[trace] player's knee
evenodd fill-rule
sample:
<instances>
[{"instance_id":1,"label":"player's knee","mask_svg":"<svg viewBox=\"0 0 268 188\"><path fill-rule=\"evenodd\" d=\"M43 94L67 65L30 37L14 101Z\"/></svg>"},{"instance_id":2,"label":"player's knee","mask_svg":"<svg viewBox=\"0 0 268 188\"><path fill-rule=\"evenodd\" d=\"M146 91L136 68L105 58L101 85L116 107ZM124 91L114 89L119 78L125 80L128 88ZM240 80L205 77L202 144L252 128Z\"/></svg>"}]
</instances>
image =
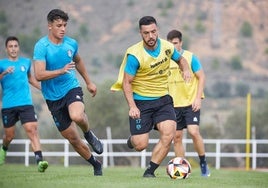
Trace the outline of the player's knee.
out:
<instances>
[{"instance_id":1,"label":"player's knee","mask_svg":"<svg viewBox=\"0 0 268 188\"><path fill-rule=\"evenodd\" d=\"M84 113L72 113L74 114L70 114L70 118L73 119L71 120L77 123L83 122L85 117L84 118Z\"/></svg>"},{"instance_id":2,"label":"player's knee","mask_svg":"<svg viewBox=\"0 0 268 188\"><path fill-rule=\"evenodd\" d=\"M200 138L201 137L201 133L200 135L199 131L193 131L189 132L189 133L192 138Z\"/></svg>"},{"instance_id":3,"label":"player's knee","mask_svg":"<svg viewBox=\"0 0 268 188\"><path fill-rule=\"evenodd\" d=\"M81 143L79 139L72 137L71 138L67 138L69 142L73 147L77 147L81 145Z\"/></svg>"},{"instance_id":4,"label":"player's knee","mask_svg":"<svg viewBox=\"0 0 268 188\"><path fill-rule=\"evenodd\" d=\"M182 143L182 136L179 136L175 135L174 140L175 143Z\"/></svg>"},{"instance_id":5,"label":"player's knee","mask_svg":"<svg viewBox=\"0 0 268 188\"><path fill-rule=\"evenodd\" d=\"M141 151L147 148L148 144L148 142L144 142L146 141L142 142L139 142L133 143L133 145L136 151Z\"/></svg>"},{"instance_id":6,"label":"player's knee","mask_svg":"<svg viewBox=\"0 0 268 188\"><path fill-rule=\"evenodd\" d=\"M15 137L15 134L13 133L11 134L5 135L5 139L7 142L11 142Z\"/></svg>"},{"instance_id":7,"label":"player's knee","mask_svg":"<svg viewBox=\"0 0 268 188\"><path fill-rule=\"evenodd\" d=\"M148 147L144 145L137 145L133 147L136 149L134 150L138 151L142 151Z\"/></svg>"}]
</instances>

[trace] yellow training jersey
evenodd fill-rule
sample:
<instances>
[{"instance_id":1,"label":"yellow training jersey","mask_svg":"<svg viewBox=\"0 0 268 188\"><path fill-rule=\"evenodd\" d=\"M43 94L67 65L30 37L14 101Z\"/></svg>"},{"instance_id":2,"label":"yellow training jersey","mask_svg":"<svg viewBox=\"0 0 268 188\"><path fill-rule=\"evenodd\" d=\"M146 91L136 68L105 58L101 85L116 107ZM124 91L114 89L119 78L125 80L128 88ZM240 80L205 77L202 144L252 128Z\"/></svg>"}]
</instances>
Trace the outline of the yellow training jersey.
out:
<instances>
[{"instance_id":1,"label":"yellow training jersey","mask_svg":"<svg viewBox=\"0 0 268 188\"><path fill-rule=\"evenodd\" d=\"M151 97L160 97L168 94L168 86L167 81L169 72L170 64L171 57L174 51L174 45L164 40L160 39L160 52L157 57L153 57L145 50L143 45L143 41L140 42L128 48L120 68L117 82L111 87L111 91L117 91L122 89L122 84L124 71L128 54L135 56L139 62L140 66L139 67L132 83L132 88L134 92L142 96Z\"/></svg>"},{"instance_id":2,"label":"yellow training jersey","mask_svg":"<svg viewBox=\"0 0 268 188\"><path fill-rule=\"evenodd\" d=\"M173 97L174 107L183 107L188 106L192 104L196 97L198 86L198 80L192 71L191 66L193 53L184 49L182 55L187 61L191 70L192 78L190 83L186 83L183 78L181 70L176 62L172 61L171 60L170 68L170 72L168 80L169 94ZM204 93L202 97L203 99L204 95Z\"/></svg>"}]
</instances>

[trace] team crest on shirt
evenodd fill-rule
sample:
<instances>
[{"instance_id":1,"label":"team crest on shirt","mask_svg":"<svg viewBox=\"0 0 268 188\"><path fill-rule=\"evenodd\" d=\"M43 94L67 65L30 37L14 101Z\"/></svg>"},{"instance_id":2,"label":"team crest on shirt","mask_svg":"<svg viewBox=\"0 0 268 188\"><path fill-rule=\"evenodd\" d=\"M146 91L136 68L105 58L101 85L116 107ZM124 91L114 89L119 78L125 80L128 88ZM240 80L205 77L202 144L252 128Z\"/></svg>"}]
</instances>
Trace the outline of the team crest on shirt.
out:
<instances>
[{"instance_id":1,"label":"team crest on shirt","mask_svg":"<svg viewBox=\"0 0 268 188\"><path fill-rule=\"evenodd\" d=\"M165 53L168 57L171 53L171 50L169 49L168 48L165 52Z\"/></svg>"},{"instance_id":2,"label":"team crest on shirt","mask_svg":"<svg viewBox=\"0 0 268 188\"><path fill-rule=\"evenodd\" d=\"M68 57L70 57L70 59L73 55L73 54L72 50L68 50L67 53Z\"/></svg>"},{"instance_id":3,"label":"team crest on shirt","mask_svg":"<svg viewBox=\"0 0 268 188\"><path fill-rule=\"evenodd\" d=\"M26 71L26 68L23 66L20 67L20 68L22 72Z\"/></svg>"}]
</instances>

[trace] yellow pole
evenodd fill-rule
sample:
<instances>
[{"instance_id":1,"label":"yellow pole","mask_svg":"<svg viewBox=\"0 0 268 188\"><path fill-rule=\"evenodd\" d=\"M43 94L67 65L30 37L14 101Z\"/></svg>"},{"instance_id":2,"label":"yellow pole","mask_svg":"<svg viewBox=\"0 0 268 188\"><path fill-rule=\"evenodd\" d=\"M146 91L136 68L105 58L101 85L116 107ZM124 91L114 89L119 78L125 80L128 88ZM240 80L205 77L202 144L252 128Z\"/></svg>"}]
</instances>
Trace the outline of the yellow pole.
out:
<instances>
[{"instance_id":1,"label":"yellow pole","mask_svg":"<svg viewBox=\"0 0 268 188\"><path fill-rule=\"evenodd\" d=\"M248 171L250 167L250 133L251 127L250 129L251 125L251 117L250 119L251 115L250 113L251 105L251 95L249 92L247 95L247 105L246 122L246 170Z\"/></svg>"}]
</instances>

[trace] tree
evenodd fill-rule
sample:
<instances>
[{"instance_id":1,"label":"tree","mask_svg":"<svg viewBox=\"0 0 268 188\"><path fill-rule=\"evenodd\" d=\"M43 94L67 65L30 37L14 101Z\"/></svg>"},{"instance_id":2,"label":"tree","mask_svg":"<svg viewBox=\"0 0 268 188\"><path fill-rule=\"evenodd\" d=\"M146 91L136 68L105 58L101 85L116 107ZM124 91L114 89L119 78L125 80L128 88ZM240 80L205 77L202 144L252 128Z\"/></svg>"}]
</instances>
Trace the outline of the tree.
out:
<instances>
[{"instance_id":1,"label":"tree","mask_svg":"<svg viewBox=\"0 0 268 188\"><path fill-rule=\"evenodd\" d=\"M250 23L248 22L243 22L243 23L240 29L240 32L242 36L248 38L252 37L253 29Z\"/></svg>"},{"instance_id":2,"label":"tree","mask_svg":"<svg viewBox=\"0 0 268 188\"><path fill-rule=\"evenodd\" d=\"M212 91L211 93L214 97L219 98L230 97L231 95L231 87L229 83L225 82L222 82L221 81L214 83L214 85L212 87Z\"/></svg>"},{"instance_id":3,"label":"tree","mask_svg":"<svg viewBox=\"0 0 268 188\"><path fill-rule=\"evenodd\" d=\"M235 90L236 88L236 95L241 97L245 97L249 91L250 89L248 84L240 83L237 84Z\"/></svg>"},{"instance_id":4,"label":"tree","mask_svg":"<svg viewBox=\"0 0 268 188\"><path fill-rule=\"evenodd\" d=\"M84 100L86 108L86 112L88 112L89 119L91 126L95 131L101 138L105 138L106 132L106 127L111 127L112 133L112 138L127 138L129 135L128 108L126 101L124 97L123 92L117 92L113 93L110 89L113 82L111 81L107 81L98 88L98 93L93 99L88 92L84 92L85 94Z\"/></svg>"}]
</instances>

